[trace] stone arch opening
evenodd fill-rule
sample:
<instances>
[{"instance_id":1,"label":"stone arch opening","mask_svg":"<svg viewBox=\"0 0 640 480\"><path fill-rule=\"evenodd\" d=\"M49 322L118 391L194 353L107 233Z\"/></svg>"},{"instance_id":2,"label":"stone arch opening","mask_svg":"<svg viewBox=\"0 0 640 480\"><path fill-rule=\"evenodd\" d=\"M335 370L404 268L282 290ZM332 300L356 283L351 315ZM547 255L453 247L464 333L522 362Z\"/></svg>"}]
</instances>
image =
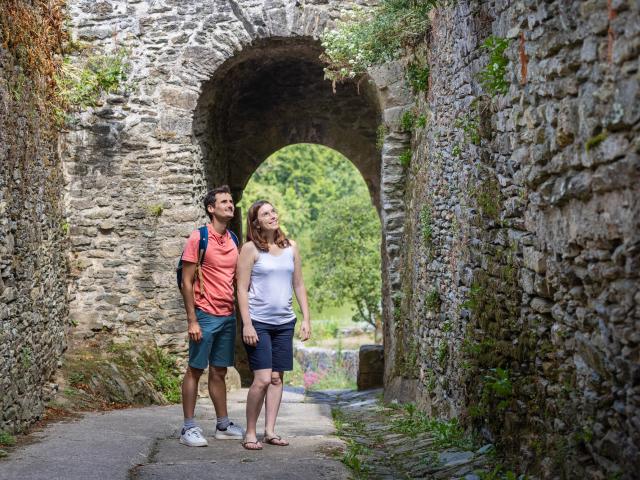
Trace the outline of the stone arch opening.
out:
<instances>
[{"instance_id":1,"label":"stone arch opening","mask_svg":"<svg viewBox=\"0 0 640 480\"><path fill-rule=\"evenodd\" d=\"M324 80L323 65L319 58L322 52L319 41L306 37L295 38L273 38L256 41L220 66L204 85L194 116L194 135L201 149L208 184L228 183L238 199L254 171L271 154L288 145L298 143L314 143L324 145L340 152L356 165L366 182L375 205L380 208L380 154L376 149L376 132L381 120L380 107L374 87L362 81L359 89L354 85L339 86L334 93L331 83Z\"/></svg>"},{"instance_id":2,"label":"stone arch opening","mask_svg":"<svg viewBox=\"0 0 640 480\"><path fill-rule=\"evenodd\" d=\"M193 134L201 152L207 186L225 183L231 187L235 200L239 201L247 183L259 165L273 153L288 145L302 143L320 144L340 152L350 160L360 172L366 183L374 205L380 212L381 156L376 147L377 130L381 120L381 111L375 86L363 80L359 87L355 85L340 86L334 90L331 83L324 79L323 65L320 59L322 49L319 40L308 37L292 38L270 38L256 41L223 63L203 85L193 120ZM249 381L250 375L243 348L237 347L237 366L244 384ZM241 213L238 209L233 228L242 233Z\"/></svg>"}]
</instances>

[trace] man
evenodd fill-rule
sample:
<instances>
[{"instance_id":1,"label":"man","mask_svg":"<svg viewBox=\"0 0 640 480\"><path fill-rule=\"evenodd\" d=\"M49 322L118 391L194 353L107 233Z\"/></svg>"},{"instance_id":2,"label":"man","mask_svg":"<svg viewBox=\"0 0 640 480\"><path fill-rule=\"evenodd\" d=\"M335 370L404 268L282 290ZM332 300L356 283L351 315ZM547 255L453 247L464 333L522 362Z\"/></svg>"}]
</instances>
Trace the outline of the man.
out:
<instances>
[{"instance_id":1,"label":"man","mask_svg":"<svg viewBox=\"0 0 640 480\"><path fill-rule=\"evenodd\" d=\"M234 307L234 277L239 250L226 227L234 216L234 203L228 186L224 185L209 192L204 198L204 206L211 223L207 224L208 242L202 266L199 262L199 250L200 232L196 229L189 237L182 257L183 265L183 285L181 289L187 315L189 342L189 365L182 384L182 396L184 419L180 443L189 446L207 446L207 441L194 420L194 416L199 379L205 368L209 367L208 388L217 416L215 439L242 439L244 432L240 427L229 421L227 410L225 377L228 366L233 366L236 326Z\"/></svg>"}]
</instances>

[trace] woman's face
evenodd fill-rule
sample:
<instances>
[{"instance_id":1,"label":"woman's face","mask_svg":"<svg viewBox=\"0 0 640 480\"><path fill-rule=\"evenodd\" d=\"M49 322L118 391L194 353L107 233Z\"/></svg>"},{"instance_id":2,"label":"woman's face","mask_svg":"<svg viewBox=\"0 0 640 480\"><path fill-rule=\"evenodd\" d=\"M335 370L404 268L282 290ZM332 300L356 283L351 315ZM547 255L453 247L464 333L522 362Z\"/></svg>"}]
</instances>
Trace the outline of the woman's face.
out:
<instances>
[{"instance_id":1,"label":"woman's face","mask_svg":"<svg viewBox=\"0 0 640 480\"><path fill-rule=\"evenodd\" d=\"M274 207L270 204L266 203L259 208L257 214L258 225L263 232L274 231L278 229L279 227L278 215Z\"/></svg>"}]
</instances>

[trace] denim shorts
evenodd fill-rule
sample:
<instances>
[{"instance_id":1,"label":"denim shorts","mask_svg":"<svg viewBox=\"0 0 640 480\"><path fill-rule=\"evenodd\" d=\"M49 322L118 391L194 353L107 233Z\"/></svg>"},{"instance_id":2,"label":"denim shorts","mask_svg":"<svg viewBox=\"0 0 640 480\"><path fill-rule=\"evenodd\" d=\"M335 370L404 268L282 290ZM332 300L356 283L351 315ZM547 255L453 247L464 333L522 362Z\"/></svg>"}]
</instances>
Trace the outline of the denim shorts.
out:
<instances>
[{"instance_id":1,"label":"denim shorts","mask_svg":"<svg viewBox=\"0 0 640 480\"><path fill-rule=\"evenodd\" d=\"M245 344L251 370L270 369L275 372L289 371L293 370L293 350L292 343L296 319L283 325L276 325L253 321L252 322L258 337L257 345L254 347Z\"/></svg>"},{"instance_id":2,"label":"denim shorts","mask_svg":"<svg viewBox=\"0 0 640 480\"><path fill-rule=\"evenodd\" d=\"M189 344L189 365L194 368L201 369L206 369L208 365L219 367L224 367L233 366L234 362L234 353L236 330L236 320L234 315L230 316L215 316L198 309L196 309L196 316L202 332L202 338L198 343L190 339Z\"/></svg>"}]
</instances>

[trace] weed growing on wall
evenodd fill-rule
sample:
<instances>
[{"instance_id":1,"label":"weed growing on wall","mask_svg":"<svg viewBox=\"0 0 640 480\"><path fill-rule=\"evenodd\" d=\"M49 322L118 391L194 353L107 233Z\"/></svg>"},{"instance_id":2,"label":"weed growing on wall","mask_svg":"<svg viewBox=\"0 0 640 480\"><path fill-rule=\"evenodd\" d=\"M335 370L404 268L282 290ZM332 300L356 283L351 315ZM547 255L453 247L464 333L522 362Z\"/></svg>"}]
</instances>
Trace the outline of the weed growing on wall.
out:
<instances>
[{"instance_id":1,"label":"weed growing on wall","mask_svg":"<svg viewBox=\"0 0 640 480\"><path fill-rule=\"evenodd\" d=\"M403 168L408 168L411 163L412 156L412 152L411 149L407 149L399 156L399 161Z\"/></svg>"},{"instance_id":2,"label":"weed growing on wall","mask_svg":"<svg viewBox=\"0 0 640 480\"><path fill-rule=\"evenodd\" d=\"M419 62L412 62L407 65L406 74L407 82L415 92L425 92L428 88L430 69L428 64L423 64Z\"/></svg>"},{"instance_id":3,"label":"weed growing on wall","mask_svg":"<svg viewBox=\"0 0 640 480\"><path fill-rule=\"evenodd\" d=\"M403 114L400 121L401 130L410 134L413 130L416 122L416 116L415 112L411 110L406 110Z\"/></svg>"},{"instance_id":4,"label":"weed growing on wall","mask_svg":"<svg viewBox=\"0 0 640 480\"><path fill-rule=\"evenodd\" d=\"M416 43L427 33L429 25L428 13L440 3L438 0L383 0L380 4L371 11L356 10L339 22L334 30L326 31L322 38L322 43L325 53L322 58L326 62L325 77L335 83L354 78L363 74L369 67L393 60L399 57L403 49Z\"/></svg>"},{"instance_id":5,"label":"weed growing on wall","mask_svg":"<svg viewBox=\"0 0 640 480\"><path fill-rule=\"evenodd\" d=\"M129 65L126 59L126 53L123 48L113 54L105 55L91 55L79 63L73 63L69 57L65 58L57 78L58 93L68 106L78 108L83 108L95 106L103 93L112 93L118 91L127 79L127 72Z\"/></svg>"},{"instance_id":6,"label":"weed growing on wall","mask_svg":"<svg viewBox=\"0 0 640 480\"><path fill-rule=\"evenodd\" d=\"M483 42L482 48L488 52L489 58L487 65L479 74L480 83L487 92L492 95L503 94L507 92L509 85L506 75L506 68L509 62L508 58L506 57L505 52L508 46L508 40L492 35Z\"/></svg>"}]
</instances>

